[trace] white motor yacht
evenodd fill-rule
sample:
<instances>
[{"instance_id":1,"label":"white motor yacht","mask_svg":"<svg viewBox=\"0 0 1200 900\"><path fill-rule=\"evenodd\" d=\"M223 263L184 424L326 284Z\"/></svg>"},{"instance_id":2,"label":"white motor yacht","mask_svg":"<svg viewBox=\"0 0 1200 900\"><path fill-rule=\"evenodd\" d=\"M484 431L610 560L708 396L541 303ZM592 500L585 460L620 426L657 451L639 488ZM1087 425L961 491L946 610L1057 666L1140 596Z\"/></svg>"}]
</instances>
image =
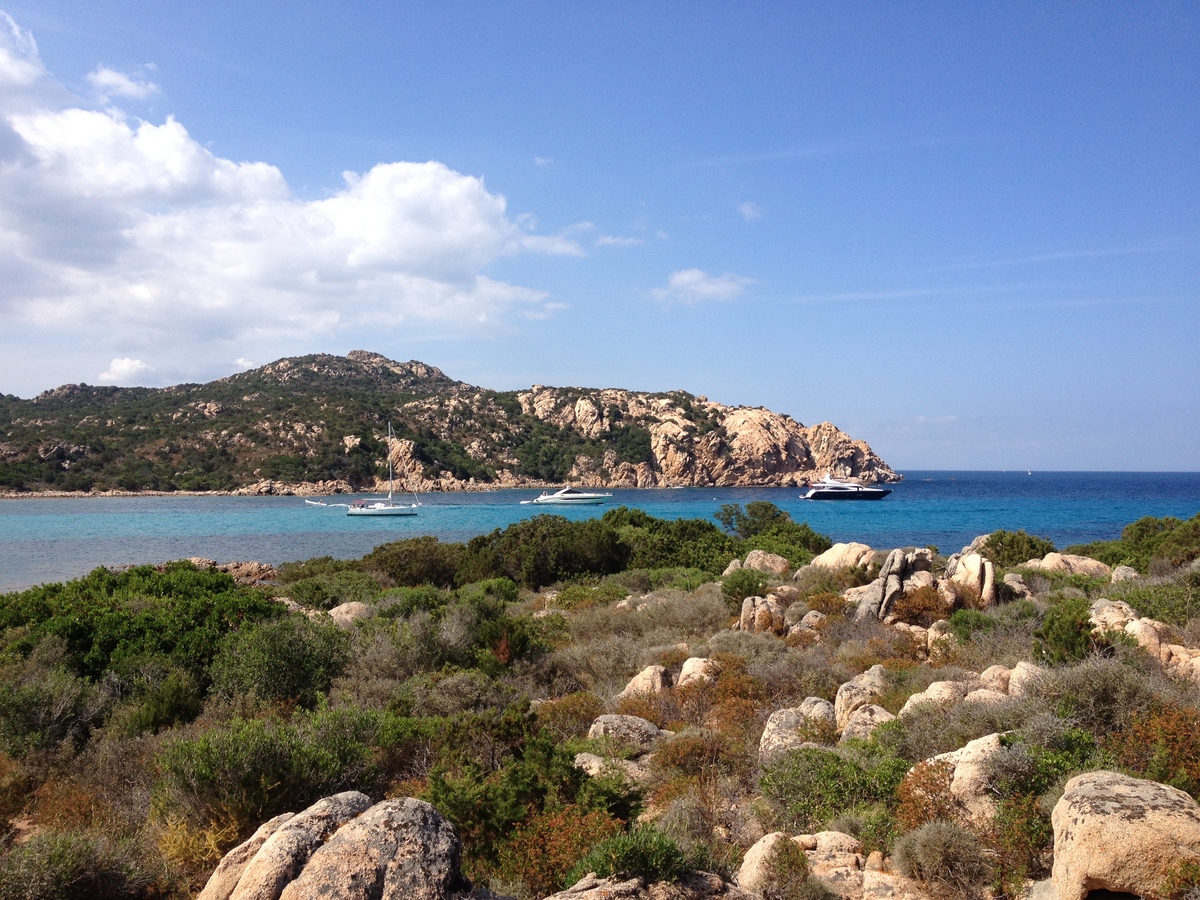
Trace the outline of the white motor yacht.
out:
<instances>
[{"instance_id":1,"label":"white motor yacht","mask_svg":"<svg viewBox=\"0 0 1200 900\"><path fill-rule=\"evenodd\" d=\"M800 495L800 499L813 500L879 500L891 493L891 489L835 480L827 475L818 482L808 484L808 492Z\"/></svg>"},{"instance_id":2,"label":"white motor yacht","mask_svg":"<svg viewBox=\"0 0 1200 900\"><path fill-rule=\"evenodd\" d=\"M604 502L611 497L611 493L591 493L569 487L565 487L555 492L544 492L538 497L532 500L521 501L522 505L534 504L557 505L578 505L599 504Z\"/></svg>"}]
</instances>

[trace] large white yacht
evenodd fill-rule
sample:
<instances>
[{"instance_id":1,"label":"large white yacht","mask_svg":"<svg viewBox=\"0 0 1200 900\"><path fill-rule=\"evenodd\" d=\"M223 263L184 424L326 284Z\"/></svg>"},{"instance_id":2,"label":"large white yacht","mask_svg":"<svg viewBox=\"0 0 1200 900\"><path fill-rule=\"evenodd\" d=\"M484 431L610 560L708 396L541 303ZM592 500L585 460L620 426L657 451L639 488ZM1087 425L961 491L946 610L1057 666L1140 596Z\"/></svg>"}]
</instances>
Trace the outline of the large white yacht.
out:
<instances>
[{"instance_id":1,"label":"large white yacht","mask_svg":"<svg viewBox=\"0 0 1200 900\"><path fill-rule=\"evenodd\" d=\"M835 480L827 475L819 481L808 485L808 491L800 495L800 499L813 500L879 500L891 493L891 489Z\"/></svg>"},{"instance_id":2,"label":"large white yacht","mask_svg":"<svg viewBox=\"0 0 1200 900\"><path fill-rule=\"evenodd\" d=\"M555 492L544 491L538 498L520 501L522 505L533 504L558 505L578 505L599 504L604 502L611 497L611 493L590 493L569 487L565 487Z\"/></svg>"}]
</instances>

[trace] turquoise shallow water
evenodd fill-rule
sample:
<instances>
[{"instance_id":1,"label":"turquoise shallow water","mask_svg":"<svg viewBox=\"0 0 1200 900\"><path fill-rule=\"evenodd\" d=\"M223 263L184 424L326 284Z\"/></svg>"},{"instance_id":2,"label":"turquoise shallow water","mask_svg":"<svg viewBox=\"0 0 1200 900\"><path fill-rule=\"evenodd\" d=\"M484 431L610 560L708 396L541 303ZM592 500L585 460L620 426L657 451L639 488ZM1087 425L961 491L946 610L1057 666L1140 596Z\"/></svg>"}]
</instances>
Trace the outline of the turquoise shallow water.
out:
<instances>
[{"instance_id":1,"label":"turquoise shallow water","mask_svg":"<svg viewBox=\"0 0 1200 900\"><path fill-rule=\"evenodd\" d=\"M426 494L420 516L385 519L347 517L342 509L309 507L300 498L166 497L0 500L0 592L81 576L96 566L159 562L191 556L276 563L325 555L354 558L387 541L431 533L445 540L463 540L544 512L545 508L519 505L539 492L530 490L467 494ZM1000 528L1024 530L1049 538L1059 546L1117 537L1124 525L1146 515L1188 518L1200 512L1200 473L911 472L880 502L805 502L797 489L746 489L617 490L608 505L550 510L570 518L592 517L622 503L664 518L710 518L722 504L767 499L836 541L858 540L877 548L931 544L951 553L980 534Z\"/></svg>"}]
</instances>

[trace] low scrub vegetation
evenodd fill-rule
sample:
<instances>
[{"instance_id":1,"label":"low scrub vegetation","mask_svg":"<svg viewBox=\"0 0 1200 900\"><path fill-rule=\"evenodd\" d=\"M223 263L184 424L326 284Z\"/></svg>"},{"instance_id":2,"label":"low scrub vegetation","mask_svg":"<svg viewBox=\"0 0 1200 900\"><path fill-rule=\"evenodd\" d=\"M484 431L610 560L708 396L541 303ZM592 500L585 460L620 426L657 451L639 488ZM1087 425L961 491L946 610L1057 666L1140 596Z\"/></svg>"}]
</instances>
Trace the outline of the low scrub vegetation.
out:
<instances>
[{"instance_id":1,"label":"low scrub vegetation","mask_svg":"<svg viewBox=\"0 0 1200 900\"><path fill-rule=\"evenodd\" d=\"M257 590L186 562L108 572L0 597L0 797L6 840L0 855L0 897L127 897L178 900L196 894L221 856L268 818L342 790L427 799L457 826L469 878L525 900L560 891L585 871L670 880L696 867L730 876L762 832L844 830L940 895L1013 897L1026 878L1046 878L1051 861L1050 812L1068 777L1103 766L1200 792L1200 699L1130 641L1093 634L1089 606L1102 595L1165 622L1181 642L1199 634L1196 571L1185 566L1123 584L1029 573L1032 598L948 614L949 639L934 647L889 623L856 620L843 593L870 580L879 563L854 570L802 569L783 591L773 577L745 567L721 578L730 560L771 546L795 564L829 543L763 503L723 509L721 526L692 519L668 523L622 507L587 523L541 516L462 544L419 538L385 544L359 560L316 559L283 566L277 584ZM929 685L1025 661L1044 666L1022 697L994 703L928 704L877 727L869 739L838 742L836 728L816 721L796 733L812 744L761 761L758 746L770 713L815 697L833 701L842 683L880 663L883 689L872 701L894 714ZM985 771L996 814L987 822L966 822L950 789L950 768L932 758L994 733L1005 735ZM816 609L824 616L804 639L731 629L744 597L774 591L788 602L787 625ZM648 762L628 747L587 739L591 723L605 713L635 714L671 731ZM829 896L792 843L770 874L763 896L795 899ZM648 665L664 665L675 679L690 656L711 660L706 678L651 694L620 696L630 678ZM933 588L913 588L894 607L899 620L925 628L951 611ZM1042 554L1039 539L1017 532L989 542L1001 569ZM353 600L369 614L341 628L324 612ZM618 759L595 777L574 766L580 751ZM1153 532L1178 537L1180 525Z\"/></svg>"}]
</instances>

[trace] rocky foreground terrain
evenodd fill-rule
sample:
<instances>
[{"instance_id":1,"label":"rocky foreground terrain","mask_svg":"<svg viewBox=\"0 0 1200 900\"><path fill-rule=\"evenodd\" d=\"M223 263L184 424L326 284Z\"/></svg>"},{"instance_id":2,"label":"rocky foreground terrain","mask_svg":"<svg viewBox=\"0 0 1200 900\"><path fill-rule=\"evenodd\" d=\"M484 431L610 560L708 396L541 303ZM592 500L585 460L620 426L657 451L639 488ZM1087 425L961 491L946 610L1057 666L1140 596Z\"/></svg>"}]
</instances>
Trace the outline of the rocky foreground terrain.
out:
<instances>
[{"instance_id":1,"label":"rocky foreground terrain","mask_svg":"<svg viewBox=\"0 0 1200 900\"><path fill-rule=\"evenodd\" d=\"M423 536L382 545L358 561L319 558L278 567L196 559L92 574L0 597L0 897L114 900L250 900L459 898L537 900L1100 900L1100 890L1155 900L1198 900L1200 877L1200 519L1139 519L1116 540L1063 549L1023 532L996 531L947 556L932 547L879 548L831 541L760 501L711 521L659 520L624 506L583 522L541 515L459 545Z\"/></svg>"},{"instance_id":2,"label":"rocky foreground terrain","mask_svg":"<svg viewBox=\"0 0 1200 900\"><path fill-rule=\"evenodd\" d=\"M390 450L400 483L410 490L447 491L572 484L601 487L724 486L794 486L825 474L873 483L900 479L870 448L828 422L806 427L790 417L761 408L729 407L683 391L652 393L615 389L533 387L525 391L497 392L455 381L436 368L416 361L401 363L363 350L343 356L317 355L285 359L208 384L154 389L67 385L29 400L0 396L0 489L15 491L212 491L313 494L377 489L386 478L387 426L391 421L397 438Z\"/></svg>"},{"instance_id":3,"label":"rocky foreground terrain","mask_svg":"<svg viewBox=\"0 0 1200 900\"><path fill-rule=\"evenodd\" d=\"M908 657L909 690L897 695L897 659L871 665L837 687L832 700L816 696L770 712L758 736L755 770L768 773L798 753L852 759L874 744L883 725L953 720L952 733L966 720L1012 724L920 761L899 781L900 809L914 830L887 849L862 833L862 817L844 816L818 831L769 830L780 821L726 782L727 794L711 799L728 807L724 834L745 846L738 865L724 877L695 870L665 879L637 869L587 875L549 900L779 900L783 898L910 900L1019 896L1035 900L1081 900L1098 891L1163 900L1200 897L1200 804L1180 788L1104 767L1073 774L1073 763L1058 764L1063 779L1044 796L1045 845L1015 851L1002 832L1010 815L1014 777L1034 780L1035 756L1028 718L1060 734L1090 722L1072 716L1052 667L1027 660L972 671L963 667L965 647L948 617L966 601L986 615L1005 604L1039 602L1027 580L1084 578L1116 586L1142 581L1135 569L1053 551L1001 573L984 535L946 561L921 548L880 553L863 544L836 544L794 573L786 558L756 550L731 562L724 575L750 570L768 576L773 586L762 596L747 596L730 627L745 652L751 637L807 649L835 640L835 618L888 629ZM453 827L430 805L408 797L374 802L354 792L329 797L304 810L275 817L222 859L199 900L390 897L503 899L489 889L472 890L459 868L461 845ZM678 663L648 665L611 696L586 733L596 752L576 753L575 765L594 777L615 776L651 791L663 789L663 756L678 757L680 734L657 724L684 698L715 689L738 661L727 655L695 656L686 642L676 646ZM1139 614L1128 602L1099 598L1089 604L1084 630L1101 641L1114 638L1166 675L1184 704L1200 700L1200 649L1185 644L1178 628ZM874 576L820 606L803 600L804 586L838 572L865 571ZM651 616L671 599L650 595L623 599L614 608L630 616ZM1113 669L1092 656L1093 672L1081 676L1109 681L1084 703L1114 703ZM328 615L350 629L376 612L359 602L332 609ZM642 820L672 828L672 801L652 803ZM1157 745L1164 772L1190 764ZM813 791L846 791L848 805L855 792L846 785L811 783ZM543 615L556 615L557 591L542 595ZM718 633L705 642L709 648L732 646ZM915 617L909 597L922 596L924 613ZM805 803L804 797L775 796L775 804Z\"/></svg>"}]
</instances>

